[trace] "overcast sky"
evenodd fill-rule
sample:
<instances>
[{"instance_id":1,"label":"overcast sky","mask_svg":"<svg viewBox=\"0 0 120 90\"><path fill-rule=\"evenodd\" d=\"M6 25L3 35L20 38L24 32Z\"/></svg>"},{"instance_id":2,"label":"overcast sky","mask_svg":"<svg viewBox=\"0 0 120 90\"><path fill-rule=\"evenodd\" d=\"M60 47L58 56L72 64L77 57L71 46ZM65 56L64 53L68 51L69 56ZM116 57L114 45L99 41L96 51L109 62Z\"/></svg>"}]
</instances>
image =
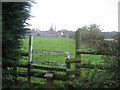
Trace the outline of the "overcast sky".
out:
<instances>
[{"instance_id":1,"label":"overcast sky","mask_svg":"<svg viewBox=\"0 0 120 90\"><path fill-rule=\"evenodd\" d=\"M102 31L117 31L118 29L118 1L120 1L120 0L36 0L37 4L33 4L33 6L31 9L31 15L35 17L33 17L27 22L33 25L29 27L32 29L33 28L37 28L41 30L41 31L44 30L44 31L49 29L51 26L52 23L53 25L53 29L56 25L56 30L58 30L65 29L74 31L78 29L79 28L83 27L85 25L95 24L100 25L100 28L104 30Z\"/></svg>"}]
</instances>

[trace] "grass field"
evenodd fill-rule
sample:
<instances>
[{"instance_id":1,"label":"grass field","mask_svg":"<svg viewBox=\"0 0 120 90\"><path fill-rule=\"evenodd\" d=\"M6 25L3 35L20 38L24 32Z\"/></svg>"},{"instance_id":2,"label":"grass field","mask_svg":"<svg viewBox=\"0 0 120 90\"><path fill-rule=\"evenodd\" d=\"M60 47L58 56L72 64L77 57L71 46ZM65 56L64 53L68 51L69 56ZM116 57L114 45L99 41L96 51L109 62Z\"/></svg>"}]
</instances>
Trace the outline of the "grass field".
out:
<instances>
[{"instance_id":1,"label":"grass field","mask_svg":"<svg viewBox=\"0 0 120 90\"><path fill-rule=\"evenodd\" d=\"M73 39L67 38L51 37L34 37L33 40L33 49L44 50L60 51L66 51L71 53L71 58L75 58L75 40ZM59 55L51 54L47 54L33 53L33 60L43 61L56 62L65 63L66 57L65 55ZM81 57L82 63L100 64L102 64L101 55L84 55L86 54L80 56L83 56ZM22 41L24 42L23 45L22 51L24 52L28 52L29 39L27 38L26 38ZM23 57L23 59L19 60L23 63L26 63L26 65L28 61L28 57ZM88 50L92 50L93 49L86 47L88 46L82 45L79 47L82 49ZM32 78L33 82L40 82L44 81L43 79L39 79L33 78L33 80ZM21 68L17 69L20 71L27 71L27 69L21 69L23 68L19 69ZM83 77L85 74L85 70L83 70ZM27 79L24 78L20 78L25 80ZM74 65L72 65L72 68L74 68ZM36 70L39 71L41 70ZM40 81L41 80L43 81Z\"/></svg>"},{"instance_id":2,"label":"grass field","mask_svg":"<svg viewBox=\"0 0 120 90\"><path fill-rule=\"evenodd\" d=\"M60 51L66 51L71 53L71 58L75 58L75 40L68 38L51 37L34 37L33 40L33 49L44 50ZM66 57L65 55L61 55L45 54L33 54L33 60L49 61L60 62L65 62ZM101 55L82 55L82 61L85 62L91 62L93 64L100 64L101 62ZM24 44L22 50L24 52L28 52L28 45L29 41L27 37L25 40L24 38ZM81 45L80 48L83 49L87 50L91 50L92 49L85 46L86 45Z\"/></svg>"}]
</instances>

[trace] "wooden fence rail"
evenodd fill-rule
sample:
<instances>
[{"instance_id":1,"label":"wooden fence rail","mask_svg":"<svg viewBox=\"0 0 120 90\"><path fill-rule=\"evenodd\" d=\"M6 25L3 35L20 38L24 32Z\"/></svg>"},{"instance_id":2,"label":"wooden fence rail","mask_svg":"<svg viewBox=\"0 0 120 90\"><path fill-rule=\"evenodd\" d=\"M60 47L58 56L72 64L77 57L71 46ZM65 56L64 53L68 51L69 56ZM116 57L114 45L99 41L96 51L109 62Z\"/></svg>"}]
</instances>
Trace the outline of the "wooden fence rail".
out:
<instances>
[{"instance_id":1,"label":"wooden fence rail","mask_svg":"<svg viewBox=\"0 0 120 90\"><path fill-rule=\"evenodd\" d=\"M97 51L85 50L78 49L77 48L76 53L81 54L88 54L101 55L113 55L108 53Z\"/></svg>"},{"instance_id":2,"label":"wooden fence rail","mask_svg":"<svg viewBox=\"0 0 120 90\"><path fill-rule=\"evenodd\" d=\"M39 72L31 71L30 74L31 77L42 78L46 78L43 76L47 73L45 72ZM57 73L54 74L52 79L55 80L59 80L66 81L67 77L66 79L67 76L62 74L55 74ZM12 75L16 76L17 74L17 76L26 77L27 77L27 73L25 72L16 72L18 73Z\"/></svg>"},{"instance_id":3,"label":"wooden fence rail","mask_svg":"<svg viewBox=\"0 0 120 90\"><path fill-rule=\"evenodd\" d=\"M41 61L37 61L33 60L32 63L41 64L47 65L51 65L62 66L66 66L66 63L61 63L51 62Z\"/></svg>"},{"instance_id":4,"label":"wooden fence rail","mask_svg":"<svg viewBox=\"0 0 120 90\"><path fill-rule=\"evenodd\" d=\"M69 52L65 52L55 51L43 50L32 50L33 53L44 53L53 54L57 54L68 55L71 53Z\"/></svg>"},{"instance_id":5,"label":"wooden fence rail","mask_svg":"<svg viewBox=\"0 0 120 90\"><path fill-rule=\"evenodd\" d=\"M59 68L53 67L48 67L42 66L30 65L31 70L32 69L36 69L47 70L57 71L66 72L66 69ZM27 65L17 65L17 67L28 68L30 67Z\"/></svg>"}]
</instances>

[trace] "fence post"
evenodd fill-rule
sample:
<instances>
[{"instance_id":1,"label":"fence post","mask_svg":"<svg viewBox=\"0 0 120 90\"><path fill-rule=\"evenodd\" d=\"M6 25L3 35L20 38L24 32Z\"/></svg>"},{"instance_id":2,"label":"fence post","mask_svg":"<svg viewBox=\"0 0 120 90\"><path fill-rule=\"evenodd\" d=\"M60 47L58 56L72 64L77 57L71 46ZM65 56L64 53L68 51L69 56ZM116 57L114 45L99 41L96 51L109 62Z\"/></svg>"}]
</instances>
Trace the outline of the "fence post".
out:
<instances>
[{"instance_id":1,"label":"fence post","mask_svg":"<svg viewBox=\"0 0 120 90\"><path fill-rule=\"evenodd\" d=\"M28 66L27 77L27 81L29 85L31 82L31 74L30 76L31 72L30 74L31 69L31 65L32 57L32 49L33 37L31 34L29 37L29 53L28 62Z\"/></svg>"},{"instance_id":2,"label":"fence post","mask_svg":"<svg viewBox=\"0 0 120 90\"><path fill-rule=\"evenodd\" d=\"M80 35L80 31L76 31L76 47L75 54L75 58L81 61L81 55L77 53L77 50L80 49L80 42L81 40ZM80 72L80 68L77 66L80 66L81 63L75 63L75 70ZM81 73L77 73L79 74L75 74L75 78L81 77L80 76Z\"/></svg>"},{"instance_id":3,"label":"fence post","mask_svg":"<svg viewBox=\"0 0 120 90\"><path fill-rule=\"evenodd\" d=\"M70 87L69 86L69 81L70 83L69 79L70 75L68 72L69 71L66 71L66 76L67 76L65 84L66 88ZM70 58L70 54L67 54L66 62L66 67L67 69L66 70L70 70L71 66L70 68L70 62L67 62Z\"/></svg>"},{"instance_id":4,"label":"fence post","mask_svg":"<svg viewBox=\"0 0 120 90\"><path fill-rule=\"evenodd\" d=\"M46 79L46 87L49 88L53 88L53 78L52 80L54 72L47 72L47 74L46 72L44 76Z\"/></svg>"}]
</instances>

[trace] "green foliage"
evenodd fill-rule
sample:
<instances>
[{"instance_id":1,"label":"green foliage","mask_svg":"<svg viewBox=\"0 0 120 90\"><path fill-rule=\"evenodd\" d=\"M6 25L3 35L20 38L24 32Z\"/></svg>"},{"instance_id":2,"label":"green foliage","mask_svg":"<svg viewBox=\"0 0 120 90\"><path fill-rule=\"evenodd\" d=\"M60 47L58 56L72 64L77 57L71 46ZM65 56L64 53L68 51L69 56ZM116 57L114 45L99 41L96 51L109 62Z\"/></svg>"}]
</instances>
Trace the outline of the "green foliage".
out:
<instances>
[{"instance_id":1,"label":"green foliage","mask_svg":"<svg viewBox=\"0 0 120 90\"><path fill-rule=\"evenodd\" d=\"M88 43L95 40L103 40L104 38L104 36L101 31L102 31L99 26L95 25L97 24L92 24L89 26L85 26L81 28L77 29L81 32L81 40L86 43Z\"/></svg>"},{"instance_id":2,"label":"green foliage","mask_svg":"<svg viewBox=\"0 0 120 90\"><path fill-rule=\"evenodd\" d=\"M110 75L109 71L107 72L104 70L100 70L96 68L97 69L86 69L86 76L84 78L80 78L76 80L73 81L73 87L78 88L115 88L116 86L115 87L115 82L111 80L112 76L113 75Z\"/></svg>"},{"instance_id":3,"label":"green foliage","mask_svg":"<svg viewBox=\"0 0 120 90\"><path fill-rule=\"evenodd\" d=\"M105 64L110 66L108 67L112 68L105 71L107 72L109 76L107 76L109 79L107 82L108 83L107 87L111 87L110 86L112 83L112 87L119 87L120 85L120 81L119 83L120 77L120 70L119 72L120 68L120 39L119 35L120 37L119 32L117 38L112 41L94 41L94 43L92 43L93 47L98 51L102 53L107 53L111 55L112 56L108 56L106 55L102 56L103 62ZM105 78L105 75L103 75L104 76ZM105 80L103 81L106 82Z\"/></svg>"},{"instance_id":4,"label":"green foliage","mask_svg":"<svg viewBox=\"0 0 120 90\"><path fill-rule=\"evenodd\" d=\"M13 78L8 78L8 74L9 75L13 72L13 68L9 67L9 65L16 66L14 65L18 64L18 60L19 60L21 56L20 53L21 53L20 49L22 45L22 39L23 37L26 33L28 29L24 27L27 25L26 20L29 19L30 15L29 13L31 5L29 2L3 2L2 5L2 30L3 28L2 33L2 46L3 52L2 50L3 57L2 55L3 60L2 60L3 76L3 86L5 86L6 82L13 80Z\"/></svg>"}]
</instances>

